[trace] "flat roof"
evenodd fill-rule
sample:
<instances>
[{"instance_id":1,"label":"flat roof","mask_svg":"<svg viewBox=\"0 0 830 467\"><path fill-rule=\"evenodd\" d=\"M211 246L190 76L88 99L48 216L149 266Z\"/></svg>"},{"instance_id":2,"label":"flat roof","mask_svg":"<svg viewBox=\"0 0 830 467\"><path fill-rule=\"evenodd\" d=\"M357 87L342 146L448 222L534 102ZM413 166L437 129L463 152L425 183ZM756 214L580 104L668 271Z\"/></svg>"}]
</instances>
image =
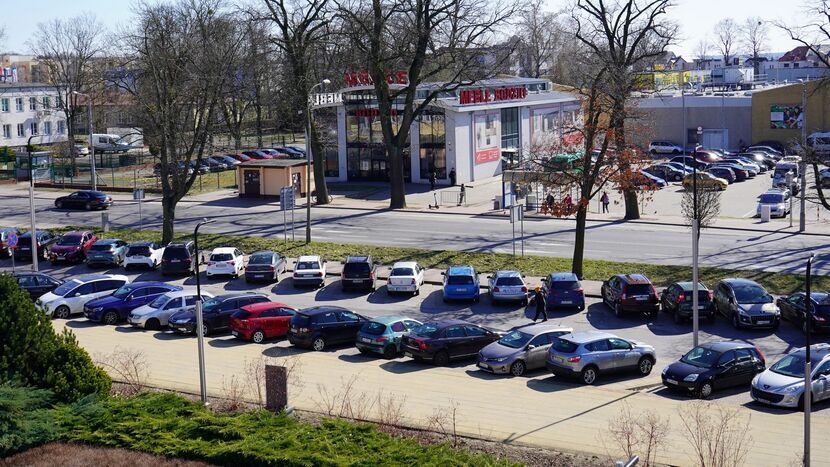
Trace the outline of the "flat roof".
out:
<instances>
[{"instance_id":1,"label":"flat roof","mask_svg":"<svg viewBox=\"0 0 830 467\"><path fill-rule=\"evenodd\" d=\"M264 159L260 160L255 160L244 162L236 166L238 168L270 168L268 167L280 168L300 166L308 164L306 160L292 159Z\"/></svg>"}]
</instances>

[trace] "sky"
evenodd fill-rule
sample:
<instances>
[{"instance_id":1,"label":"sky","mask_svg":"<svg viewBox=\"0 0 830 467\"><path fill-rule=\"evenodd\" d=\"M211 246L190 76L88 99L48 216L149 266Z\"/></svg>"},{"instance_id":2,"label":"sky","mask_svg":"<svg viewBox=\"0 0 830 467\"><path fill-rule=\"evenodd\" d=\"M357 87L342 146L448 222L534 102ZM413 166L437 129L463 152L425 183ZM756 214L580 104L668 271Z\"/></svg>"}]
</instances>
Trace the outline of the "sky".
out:
<instances>
[{"instance_id":1,"label":"sky","mask_svg":"<svg viewBox=\"0 0 830 467\"><path fill-rule=\"evenodd\" d=\"M702 37L708 36L713 37L713 25L722 18L731 17L740 23L749 16L757 16L772 21L783 21L788 24L799 24L800 7L805 0L675 0L676 5L669 10L668 16L680 25L682 36L676 45L671 46L670 50L690 58L695 58L695 46ZM104 26L111 29L118 25L128 24L132 16L131 7L136 0L37 0L37 8L33 8L24 0L3 0L3 13L0 17L0 24L6 28L6 38L0 49L22 53L29 53L27 42L31 37L38 22L58 17L69 18L84 11L93 12ZM788 39L784 33L770 26L769 52L784 52L798 45ZM547 0L550 10L560 10L574 0Z\"/></svg>"}]
</instances>

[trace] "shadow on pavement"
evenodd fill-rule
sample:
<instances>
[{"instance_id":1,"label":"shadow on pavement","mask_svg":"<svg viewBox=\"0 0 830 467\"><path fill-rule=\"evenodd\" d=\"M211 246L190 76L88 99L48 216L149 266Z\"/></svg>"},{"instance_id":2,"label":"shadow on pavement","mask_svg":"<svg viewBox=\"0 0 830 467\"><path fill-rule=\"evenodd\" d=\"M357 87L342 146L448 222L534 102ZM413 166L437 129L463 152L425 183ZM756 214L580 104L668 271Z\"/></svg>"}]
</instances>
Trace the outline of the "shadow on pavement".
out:
<instances>
[{"instance_id":1,"label":"shadow on pavement","mask_svg":"<svg viewBox=\"0 0 830 467\"><path fill-rule=\"evenodd\" d=\"M414 297L414 295L409 293L401 293L389 294L387 287L384 285L376 289L376 292L368 296L368 303L381 304L388 304L404 302Z\"/></svg>"},{"instance_id":2,"label":"shadow on pavement","mask_svg":"<svg viewBox=\"0 0 830 467\"><path fill-rule=\"evenodd\" d=\"M176 340L195 338L195 335L182 334L174 332L154 332L153 337L159 340L169 341Z\"/></svg>"},{"instance_id":3,"label":"shadow on pavement","mask_svg":"<svg viewBox=\"0 0 830 467\"><path fill-rule=\"evenodd\" d=\"M655 320L642 313L636 313L632 312L624 314L621 318L617 318L613 313L613 311L602 302L598 302L588 306L586 316L589 323L597 330L607 330L628 329L637 327L645 323L650 323Z\"/></svg>"},{"instance_id":4,"label":"shadow on pavement","mask_svg":"<svg viewBox=\"0 0 830 467\"><path fill-rule=\"evenodd\" d=\"M398 374L405 374L420 371L438 368L428 361L418 362L411 359L407 359L405 360L396 360L387 362L380 365L381 368L391 373ZM452 361L447 367L450 368L462 368L468 366L470 363L469 359L465 360Z\"/></svg>"},{"instance_id":5,"label":"shadow on pavement","mask_svg":"<svg viewBox=\"0 0 830 467\"><path fill-rule=\"evenodd\" d=\"M258 345L243 340L232 337L228 338L217 338L211 339L207 342L211 347L220 348L230 348L242 346L247 345Z\"/></svg>"},{"instance_id":6,"label":"shadow on pavement","mask_svg":"<svg viewBox=\"0 0 830 467\"><path fill-rule=\"evenodd\" d=\"M73 319L67 321L65 325L70 328L74 328L78 329L94 327L101 326L101 324L87 320L79 321Z\"/></svg>"},{"instance_id":7,"label":"shadow on pavement","mask_svg":"<svg viewBox=\"0 0 830 467\"><path fill-rule=\"evenodd\" d=\"M262 353L265 357L285 357L299 355L313 351L306 349L301 349L293 346L287 347L275 346L266 348Z\"/></svg>"}]
</instances>

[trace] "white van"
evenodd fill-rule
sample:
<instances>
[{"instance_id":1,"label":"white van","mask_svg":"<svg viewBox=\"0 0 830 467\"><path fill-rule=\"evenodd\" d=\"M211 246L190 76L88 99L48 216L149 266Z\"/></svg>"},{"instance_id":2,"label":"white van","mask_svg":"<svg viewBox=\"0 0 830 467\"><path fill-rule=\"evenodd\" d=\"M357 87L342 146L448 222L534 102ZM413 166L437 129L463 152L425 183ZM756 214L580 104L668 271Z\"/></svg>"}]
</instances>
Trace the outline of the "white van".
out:
<instances>
[{"instance_id":1,"label":"white van","mask_svg":"<svg viewBox=\"0 0 830 467\"><path fill-rule=\"evenodd\" d=\"M807 138L807 145L815 150L818 155L830 155L830 132L817 132L810 134Z\"/></svg>"},{"instance_id":2,"label":"white van","mask_svg":"<svg viewBox=\"0 0 830 467\"><path fill-rule=\"evenodd\" d=\"M790 190L794 194L798 194L800 183L799 164L792 162L778 162L775 167L772 175L773 181L772 186L778 188L785 188ZM792 172L793 176L791 185L787 186L787 172Z\"/></svg>"},{"instance_id":3,"label":"white van","mask_svg":"<svg viewBox=\"0 0 830 467\"><path fill-rule=\"evenodd\" d=\"M92 145L96 152L126 152L133 148L124 137L114 134L92 134Z\"/></svg>"}]
</instances>

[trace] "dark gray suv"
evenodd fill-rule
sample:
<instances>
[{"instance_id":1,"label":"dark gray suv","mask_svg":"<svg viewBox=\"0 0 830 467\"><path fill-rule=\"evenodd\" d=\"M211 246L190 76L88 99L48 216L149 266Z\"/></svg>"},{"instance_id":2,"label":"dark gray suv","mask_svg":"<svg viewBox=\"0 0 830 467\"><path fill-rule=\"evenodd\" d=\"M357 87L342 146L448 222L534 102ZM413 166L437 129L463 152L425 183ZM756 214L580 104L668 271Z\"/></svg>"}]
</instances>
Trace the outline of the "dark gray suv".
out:
<instances>
[{"instance_id":1,"label":"dark gray suv","mask_svg":"<svg viewBox=\"0 0 830 467\"><path fill-rule=\"evenodd\" d=\"M650 373L656 361L655 349L649 345L624 339L615 335L599 331L580 331L552 338L546 364L547 368L555 375L577 377L585 384L594 384L600 374L617 372L636 371L643 377Z\"/></svg>"},{"instance_id":2,"label":"dark gray suv","mask_svg":"<svg viewBox=\"0 0 830 467\"><path fill-rule=\"evenodd\" d=\"M378 265L371 256L348 256L344 263L341 275L341 286L344 291L352 289L367 289L373 292L376 288L377 272Z\"/></svg>"}]
</instances>

